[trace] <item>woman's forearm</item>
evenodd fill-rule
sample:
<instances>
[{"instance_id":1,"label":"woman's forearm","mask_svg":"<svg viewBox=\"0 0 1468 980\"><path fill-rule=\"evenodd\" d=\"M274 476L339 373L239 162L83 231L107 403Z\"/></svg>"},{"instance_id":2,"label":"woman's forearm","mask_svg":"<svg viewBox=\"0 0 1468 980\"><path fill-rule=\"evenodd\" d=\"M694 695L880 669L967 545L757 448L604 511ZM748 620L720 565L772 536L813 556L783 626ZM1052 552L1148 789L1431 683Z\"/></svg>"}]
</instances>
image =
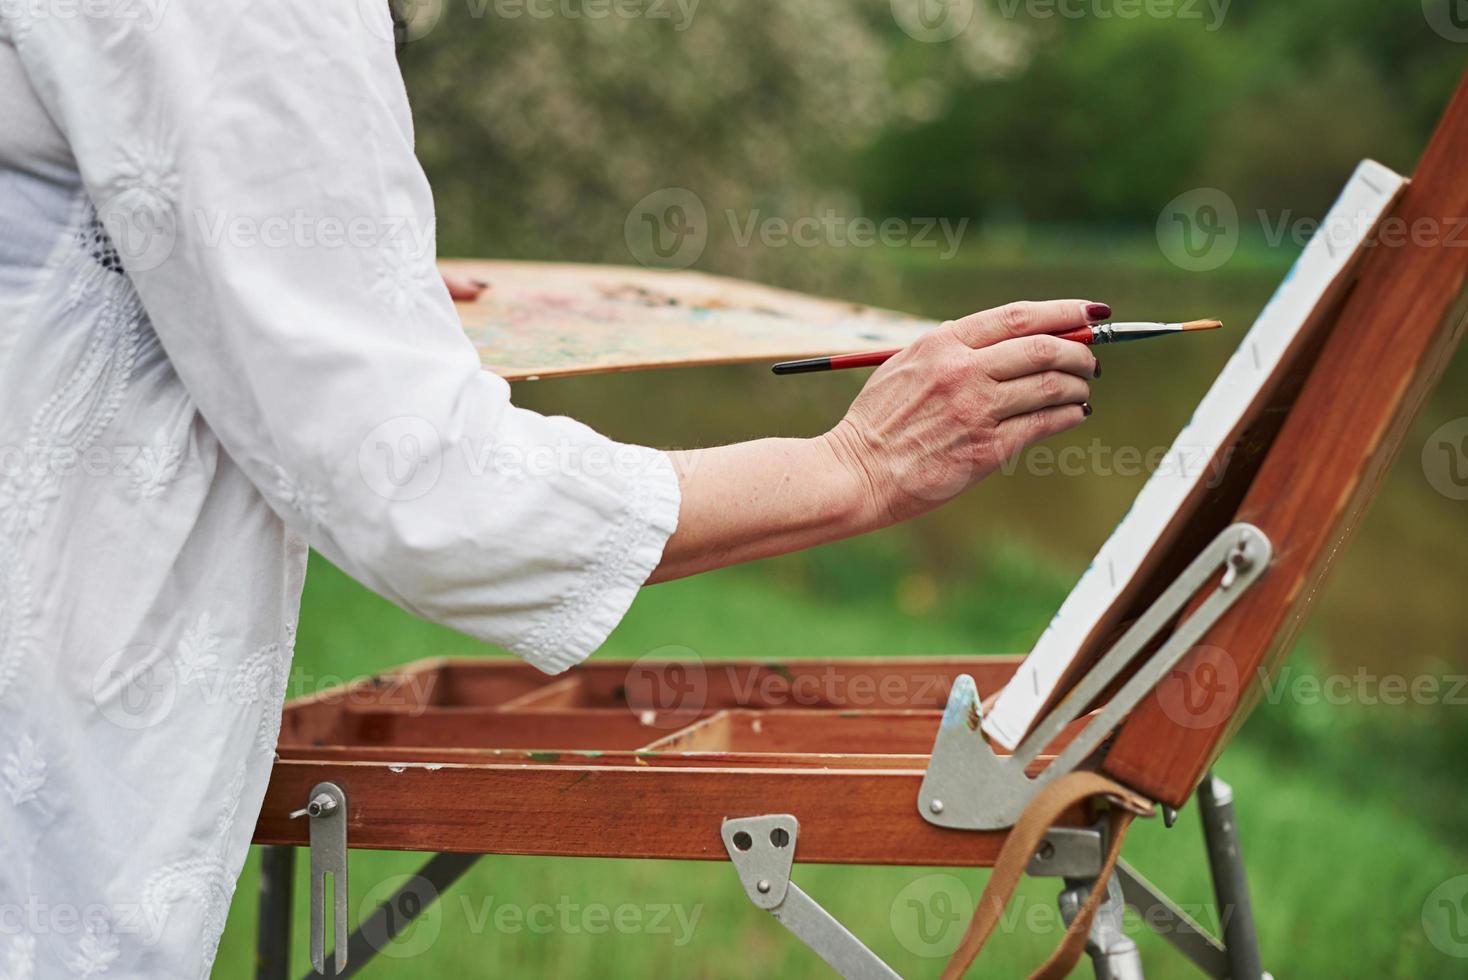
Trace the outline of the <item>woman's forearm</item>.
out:
<instances>
[{"instance_id":1,"label":"woman's forearm","mask_svg":"<svg viewBox=\"0 0 1468 980\"><path fill-rule=\"evenodd\" d=\"M661 562L649 582L666 581L733 564L782 554L871 530L880 525L879 510L857 476L842 458L833 438L829 435L806 439L772 438L720 447L671 453L683 493L678 529L667 542Z\"/></svg>"}]
</instances>

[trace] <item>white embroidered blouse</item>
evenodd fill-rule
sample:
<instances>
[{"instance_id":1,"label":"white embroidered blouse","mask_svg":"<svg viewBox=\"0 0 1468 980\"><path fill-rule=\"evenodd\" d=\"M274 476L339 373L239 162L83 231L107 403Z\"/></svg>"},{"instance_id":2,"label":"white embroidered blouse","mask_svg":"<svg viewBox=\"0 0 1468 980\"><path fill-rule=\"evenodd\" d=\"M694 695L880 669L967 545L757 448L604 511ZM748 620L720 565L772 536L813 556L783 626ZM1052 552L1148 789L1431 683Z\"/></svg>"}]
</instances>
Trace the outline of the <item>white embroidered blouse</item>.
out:
<instances>
[{"instance_id":1,"label":"white embroidered blouse","mask_svg":"<svg viewBox=\"0 0 1468 980\"><path fill-rule=\"evenodd\" d=\"M282 0L0 1L0 799L0 978L208 975L269 773L309 545L412 612L506 647L550 673L580 662L604 640L658 560L678 517L678 485L666 454L610 442L579 423L514 408L505 382L483 371L436 273L431 192L414 157L409 109L396 63L386 0L299 3Z\"/></svg>"}]
</instances>

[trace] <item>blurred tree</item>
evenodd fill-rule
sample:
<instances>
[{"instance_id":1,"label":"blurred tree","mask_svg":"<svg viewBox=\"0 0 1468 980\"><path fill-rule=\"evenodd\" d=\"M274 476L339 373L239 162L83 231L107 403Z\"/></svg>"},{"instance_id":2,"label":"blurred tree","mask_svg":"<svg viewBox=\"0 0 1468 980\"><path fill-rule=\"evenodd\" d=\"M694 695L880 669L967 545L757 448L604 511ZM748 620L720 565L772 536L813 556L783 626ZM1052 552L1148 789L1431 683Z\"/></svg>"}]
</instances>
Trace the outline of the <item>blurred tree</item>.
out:
<instances>
[{"instance_id":1,"label":"blurred tree","mask_svg":"<svg viewBox=\"0 0 1468 980\"><path fill-rule=\"evenodd\" d=\"M686 187L705 205L709 238L700 267L832 290L831 249L741 247L733 225L758 217L970 217L988 221L1150 227L1160 206L1185 189L1212 184L1228 191L1244 208L1318 215L1357 159L1368 155L1408 169L1462 69L1465 48L1433 33L1418 4L1394 5L1372 0L1236 0L1219 8L1190 3L1200 18L1115 16L1116 0L979 0L967 29L946 43L922 43L904 32L889 0L811 0L779 5L756 0L662 0L618 5L586 0L413 0L403 63L418 120L419 150L438 194L444 252L629 262L622 226L635 203L660 188Z\"/></svg>"},{"instance_id":2,"label":"blurred tree","mask_svg":"<svg viewBox=\"0 0 1468 980\"><path fill-rule=\"evenodd\" d=\"M419 151L434 180L441 211L441 236L449 247L549 258L628 261L622 226L631 206L662 187L683 187L697 194L722 230L727 208L795 216L811 213L820 198L838 197L841 189L819 178L832 160L842 160L874 137L891 116L884 41L846 0L805 0L798 4L769 5L758 0L724 0L696 5L690 22L678 23L675 4L661 5L676 19L502 16L491 1L482 16L451 5L431 34L409 46L402 59L419 121ZM709 251L728 250L728 234L710 234Z\"/></svg>"}]
</instances>

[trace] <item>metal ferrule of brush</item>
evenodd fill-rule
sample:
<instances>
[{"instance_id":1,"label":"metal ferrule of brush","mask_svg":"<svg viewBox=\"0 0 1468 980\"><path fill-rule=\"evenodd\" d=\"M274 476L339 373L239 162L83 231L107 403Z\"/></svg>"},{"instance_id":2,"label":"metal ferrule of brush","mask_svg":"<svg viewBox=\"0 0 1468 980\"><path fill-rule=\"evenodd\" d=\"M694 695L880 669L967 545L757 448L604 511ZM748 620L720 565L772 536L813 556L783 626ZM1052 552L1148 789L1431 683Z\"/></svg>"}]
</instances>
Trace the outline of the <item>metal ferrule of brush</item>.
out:
<instances>
[{"instance_id":1,"label":"metal ferrule of brush","mask_svg":"<svg viewBox=\"0 0 1468 980\"><path fill-rule=\"evenodd\" d=\"M1109 344L1137 340L1179 331L1182 326L1174 324L1165 324L1154 322L1115 322L1092 326L1094 336L1093 344Z\"/></svg>"}]
</instances>

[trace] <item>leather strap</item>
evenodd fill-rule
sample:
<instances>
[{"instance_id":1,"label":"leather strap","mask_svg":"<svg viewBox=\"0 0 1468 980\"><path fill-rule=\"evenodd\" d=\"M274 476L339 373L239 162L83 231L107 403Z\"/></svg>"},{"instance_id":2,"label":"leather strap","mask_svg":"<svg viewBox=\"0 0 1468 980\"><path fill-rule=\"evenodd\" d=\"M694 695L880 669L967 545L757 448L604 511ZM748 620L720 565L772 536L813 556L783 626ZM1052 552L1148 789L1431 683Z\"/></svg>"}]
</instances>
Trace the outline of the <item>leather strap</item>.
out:
<instances>
[{"instance_id":1,"label":"leather strap","mask_svg":"<svg viewBox=\"0 0 1468 980\"><path fill-rule=\"evenodd\" d=\"M1107 855L1092 890L1055 951L1031 976L1031 980L1063 980L1075 966L1083 952L1097 908L1107 893L1107 883L1116 863L1125 830L1137 813L1150 812L1152 804L1118 783L1092 772L1072 772L1053 782L1034 797L1010 833L961 942L942 974L943 980L959 980L973 963L998 923L1030 861L1048 831L1066 810L1086 801L1102 796L1122 805L1110 811Z\"/></svg>"}]
</instances>

